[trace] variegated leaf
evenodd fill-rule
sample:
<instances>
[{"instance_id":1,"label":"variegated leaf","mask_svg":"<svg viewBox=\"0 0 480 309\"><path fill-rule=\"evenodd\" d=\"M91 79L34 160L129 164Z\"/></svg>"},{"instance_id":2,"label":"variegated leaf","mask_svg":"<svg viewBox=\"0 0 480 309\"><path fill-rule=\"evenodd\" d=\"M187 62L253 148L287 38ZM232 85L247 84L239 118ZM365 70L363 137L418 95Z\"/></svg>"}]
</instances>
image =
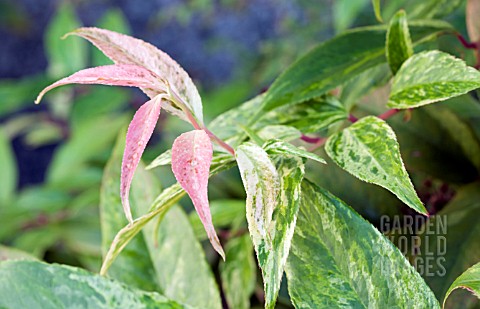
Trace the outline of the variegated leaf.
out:
<instances>
[{"instance_id":1,"label":"variegated leaf","mask_svg":"<svg viewBox=\"0 0 480 309\"><path fill-rule=\"evenodd\" d=\"M190 197L207 233L209 240L216 251L225 259L225 255L212 222L208 199L208 182L210 166L212 161L213 151L212 144L208 135L204 130L194 130L189 132L181 134L174 142L172 148L172 170L178 182Z\"/></svg>"},{"instance_id":2,"label":"variegated leaf","mask_svg":"<svg viewBox=\"0 0 480 309\"><path fill-rule=\"evenodd\" d=\"M154 46L141 40L122 34L107 30L95 28L80 28L68 34L82 37L90 41L108 57L118 64L132 64L144 67L166 80L171 88L185 103L200 123L203 122L202 102L198 90L189 76L180 65L176 62L168 55ZM165 108L171 112L185 120L188 120L180 111L165 101ZM142 88L151 98L158 93L145 88Z\"/></svg>"},{"instance_id":3,"label":"variegated leaf","mask_svg":"<svg viewBox=\"0 0 480 309\"><path fill-rule=\"evenodd\" d=\"M402 160L395 134L388 124L384 121L374 116L369 116L359 120L352 125L341 132L333 135L329 138L324 148L331 159L342 168L363 181L376 184L387 189L393 193L408 206L422 214L427 214L427 211L417 195Z\"/></svg>"},{"instance_id":4,"label":"variegated leaf","mask_svg":"<svg viewBox=\"0 0 480 309\"><path fill-rule=\"evenodd\" d=\"M289 143L282 140L277 139L273 139L266 142L263 146L266 152L270 154L274 154L294 156L305 157L303 158L311 159L318 162L326 164L325 160L314 153L305 150L297 147Z\"/></svg>"},{"instance_id":5,"label":"variegated leaf","mask_svg":"<svg viewBox=\"0 0 480 309\"><path fill-rule=\"evenodd\" d=\"M263 148L251 143L243 143L236 151L237 161L247 195L247 219L250 232L264 280L266 308L273 308L277 299L284 267L288 254L295 225L300 195L300 185L303 178L304 170L302 159L295 157L287 157L278 159L276 168Z\"/></svg>"},{"instance_id":6,"label":"variegated leaf","mask_svg":"<svg viewBox=\"0 0 480 309\"><path fill-rule=\"evenodd\" d=\"M129 86L150 89L159 93L166 92L166 86L161 81L159 77L154 73L140 66L127 64L121 65L110 65L91 68L79 71L50 85L41 91L35 102L39 103L45 93L59 86L70 84L96 84L116 86Z\"/></svg>"},{"instance_id":7,"label":"variegated leaf","mask_svg":"<svg viewBox=\"0 0 480 309\"><path fill-rule=\"evenodd\" d=\"M394 78L390 96L388 103L388 107L400 109L405 109L417 107L455 97L476 89L480 87L480 72L471 67L467 66L465 62L446 53L438 51L427 51L412 56L404 63Z\"/></svg>"},{"instance_id":8,"label":"variegated leaf","mask_svg":"<svg viewBox=\"0 0 480 309\"><path fill-rule=\"evenodd\" d=\"M386 46L386 54L389 65L392 72L394 74L398 71L401 66L407 59L413 55L413 48L408 26L407 21L407 17L405 11L400 10L391 19L387 33Z\"/></svg>"},{"instance_id":9,"label":"variegated leaf","mask_svg":"<svg viewBox=\"0 0 480 309\"><path fill-rule=\"evenodd\" d=\"M125 214L130 223L133 221L130 209L129 200L129 192L134 173L139 163L148 141L152 135L160 114L161 106L161 101L163 97L159 95L141 106L135 114L128 128L126 139L126 144L122 162L121 181L120 193Z\"/></svg>"},{"instance_id":10,"label":"variegated leaf","mask_svg":"<svg viewBox=\"0 0 480 309\"><path fill-rule=\"evenodd\" d=\"M473 293L476 297L480 299L480 263L477 263L468 269L457 278L452 284L446 293L443 303L444 308L445 304L448 297L452 292L454 290L458 288L463 288L468 290Z\"/></svg>"}]
</instances>

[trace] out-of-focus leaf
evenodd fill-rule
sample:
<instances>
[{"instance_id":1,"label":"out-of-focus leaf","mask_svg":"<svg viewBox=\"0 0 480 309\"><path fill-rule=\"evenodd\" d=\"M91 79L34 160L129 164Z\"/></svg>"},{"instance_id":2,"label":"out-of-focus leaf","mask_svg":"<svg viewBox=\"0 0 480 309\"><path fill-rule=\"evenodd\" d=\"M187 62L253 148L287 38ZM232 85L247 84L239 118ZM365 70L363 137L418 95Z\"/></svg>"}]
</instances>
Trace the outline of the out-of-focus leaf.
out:
<instances>
[{"instance_id":1,"label":"out-of-focus leaf","mask_svg":"<svg viewBox=\"0 0 480 309\"><path fill-rule=\"evenodd\" d=\"M388 124L379 118L373 116L369 116L359 120L352 125L341 132L331 136L326 143L325 149L330 158L338 165L356 177L364 181L376 184L385 188L393 193L401 200L410 207L420 213L427 214L427 211L417 195L407 172L404 166L395 134Z\"/></svg>"},{"instance_id":2,"label":"out-of-focus leaf","mask_svg":"<svg viewBox=\"0 0 480 309\"><path fill-rule=\"evenodd\" d=\"M466 24L469 37L470 41L475 42L480 42L480 18L479 20L480 12L480 0L467 0L466 11Z\"/></svg>"},{"instance_id":3,"label":"out-of-focus leaf","mask_svg":"<svg viewBox=\"0 0 480 309\"><path fill-rule=\"evenodd\" d=\"M81 269L68 266L53 265L32 261L7 261L0 263L0 307L5 308L69 308L77 306L88 308L176 308L187 308L156 293L146 292L128 287L118 282L93 274Z\"/></svg>"},{"instance_id":4,"label":"out-of-focus leaf","mask_svg":"<svg viewBox=\"0 0 480 309\"><path fill-rule=\"evenodd\" d=\"M383 21L381 11L381 0L372 0L372 4L374 9L375 16L378 22L383 23Z\"/></svg>"},{"instance_id":5,"label":"out-of-focus leaf","mask_svg":"<svg viewBox=\"0 0 480 309\"><path fill-rule=\"evenodd\" d=\"M438 299L442 299L453 282L459 276L467 269L478 262L478 258L480 251L480 243L477 238L480 233L480 222L477 215L480 211L480 183L477 182L463 187L458 190L455 197L438 213L427 221L420 235L420 241L418 245L420 252L416 252L419 258L419 264L423 261L424 265L429 267L424 269L424 278L436 295Z\"/></svg>"},{"instance_id":6,"label":"out-of-focus leaf","mask_svg":"<svg viewBox=\"0 0 480 309\"><path fill-rule=\"evenodd\" d=\"M276 139L280 139L285 141L289 141L294 140L300 138L302 134L299 130L292 126L282 125L267 125L258 130L256 134L262 140Z\"/></svg>"},{"instance_id":7,"label":"out-of-focus leaf","mask_svg":"<svg viewBox=\"0 0 480 309\"><path fill-rule=\"evenodd\" d=\"M398 71L401 66L407 59L413 55L413 48L408 27L407 20L407 16L405 11L401 10L395 14L390 21L389 27L387 32L386 49L386 54L389 65L392 72L394 75Z\"/></svg>"},{"instance_id":8,"label":"out-of-focus leaf","mask_svg":"<svg viewBox=\"0 0 480 309\"><path fill-rule=\"evenodd\" d=\"M109 30L128 35L131 31L126 18L120 9L116 9L112 8L114 9L109 9L99 21L98 26L99 28ZM94 66L106 65L112 63L102 52L97 49L93 49L92 61Z\"/></svg>"},{"instance_id":9,"label":"out-of-focus leaf","mask_svg":"<svg viewBox=\"0 0 480 309\"><path fill-rule=\"evenodd\" d=\"M20 80L0 80L0 97L2 101L0 105L0 115L3 115L21 108L32 103L35 99L35 97L44 87L50 83L50 79L45 76L34 76L36 77L31 77Z\"/></svg>"},{"instance_id":10,"label":"out-of-focus leaf","mask_svg":"<svg viewBox=\"0 0 480 309\"><path fill-rule=\"evenodd\" d=\"M383 307L387 304L408 308L440 308L437 300L420 276L409 264L397 248L370 224L353 211L346 205L328 192L304 180L300 209L293 242L286 269L289 291L293 304L298 308L330 308L334 306L361 308L366 306Z\"/></svg>"},{"instance_id":11,"label":"out-of-focus leaf","mask_svg":"<svg viewBox=\"0 0 480 309\"><path fill-rule=\"evenodd\" d=\"M172 59L165 53L154 46L141 40L132 37L107 30L95 28L80 28L69 34L82 37L90 41L108 57L118 64L132 64L142 66L168 81L172 90L181 98L197 119L201 124L203 121L202 103L198 90L189 76L180 65ZM185 120L185 115L176 108L172 106L169 102L165 102L163 108ZM148 89L141 88L152 97L159 93L149 91ZM177 104L182 102L176 102Z\"/></svg>"},{"instance_id":12,"label":"out-of-focus leaf","mask_svg":"<svg viewBox=\"0 0 480 309\"><path fill-rule=\"evenodd\" d=\"M471 67L468 67L464 61L443 52L437 51L429 51L417 54L409 58L403 65L397 73L393 81L390 97L387 106L392 108L403 109L413 108L447 99L464 94L480 87L480 72Z\"/></svg>"},{"instance_id":13,"label":"out-of-focus leaf","mask_svg":"<svg viewBox=\"0 0 480 309\"><path fill-rule=\"evenodd\" d=\"M160 95L145 103L138 109L129 125L126 137L126 143L122 161L121 174L121 180L120 193L123 207L126 217L130 224L133 220L129 203L129 195L131 183L133 179L134 174L141 159L141 157L153 133L160 115L163 99Z\"/></svg>"},{"instance_id":14,"label":"out-of-focus leaf","mask_svg":"<svg viewBox=\"0 0 480 309\"><path fill-rule=\"evenodd\" d=\"M0 194L0 207L7 207L7 202L11 200L15 192L17 184L17 169L16 162L13 150L11 146L10 141L5 134L2 127L0 130Z\"/></svg>"},{"instance_id":15,"label":"out-of-focus leaf","mask_svg":"<svg viewBox=\"0 0 480 309\"><path fill-rule=\"evenodd\" d=\"M368 4L368 0L338 0L332 3L333 7L334 26L337 33L342 32L350 27L353 23L358 15L364 7Z\"/></svg>"},{"instance_id":16,"label":"out-of-focus leaf","mask_svg":"<svg viewBox=\"0 0 480 309\"><path fill-rule=\"evenodd\" d=\"M291 156L296 156L305 158L313 160L322 163L326 164L325 160L314 153L305 150L297 147L289 143L282 140L274 139L276 140L269 140L262 146L268 154L284 155Z\"/></svg>"},{"instance_id":17,"label":"out-of-focus leaf","mask_svg":"<svg viewBox=\"0 0 480 309\"><path fill-rule=\"evenodd\" d=\"M317 97L342 84L359 74L385 61L384 49L386 30L384 26L357 28L347 32L321 44L297 61L275 80L266 95L263 104L264 110L270 110L283 105L297 103ZM435 21L423 21L417 23L413 22L409 24L413 42L419 42L432 35L450 28L448 24Z\"/></svg>"},{"instance_id":18,"label":"out-of-focus leaf","mask_svg":"<svg viewBox=\"0 0 480 309\"><path fill-rule=\"evenodd\" d=\"M219 240L212 222L208 198L208 183L210 166L212 161L213 151L211 140L207 133L203 130L194 130L182 134L175 139L172 148L172 170L178 182L187 193L191 199L197 213L204 226L210 242L215 250L225 259L225 254Z\"/></svg>"},{"instance_id":19,"label":"out-of-focus leaf","mask_svg":"<svg viewBox=\"0 0 480 309\"><path fill-rule=\"evenodd\" d=\"M441 18L446 16L450 14L462 4L464 0L426 0L422 1L412 0L407 0L409 1L405 4L402 3L409 15L413 19L417 19L421 18L424 19Z\"/></svg>"},{"instance_id":20,"label":"out-of-focus leaf","mask_svg":"<svg viewBox=\"0 0 480 309\"><path fill-rule=\"evenodd\" d=\"M250 309L250 297L254 290L256 282L256 264L253 255L253 247L250 239L248 235L244 235L230 240L225 247L226 251L226 262L220 265L220 273L222 281L222 284L227 302L230 308L245 309Z\"/></svg>"},{"instance_id":21,"label":"out-of-focus leaf","mask_svg":"<svg viewBox=\"0 0 480 309\"><path fill-rule=\"evenodd\" d=\"M69 140L58 149L49 168L47 179L51 183L60 183L71 178L73 174L82 170L87 162L112 146L120 128L125 124L127 120L126 116L117 116L113 117L107 116L84 122L74 130Z\"/></svg>"},{"instance_id":22,"label":"out-of-focus leaf","mask_svg":"<svg viewBox=\"0 0 480 309\"><path fill-rule=\"evenodd\" d=\"M445 307L446 300L453 290L460 288L467 289L475 295L480 299L480 263L477 263L468 269L454 281L446 293L443 304Z\"/></svg>"},{"instance_id":23,"label":"out-of-focus leaf","mask_svg":"<svg viewBox=\"0 0 480 309\"><path fill-rule=\"evenodd\" d=\"M37 260L37 258L36 257L31 255L27 252L22 251L14 248L1 245L0 246L0 262L8 260Z\"/></svg>"},{"instance_id":24,"label":"out-of-focus leaf","mask_svg":"<svg viewBox=\"0 0 480 309\"><path fill-rule=\"evenodd\" d=\"M120 175L123 149L125 145L125 137L124 132L121 132L118 138L114 149L105 169L102 183L100 201L100 210L102 237L102 248L103 256L105 256L117 232L128 223L122 209L122 204L120 196ZM138 235L138 237L133 238L118 257L109 270L109 276L137 288L149 291L161 291L157 282L151 258L148 251L143 235ZM143 179L138 179L140 183L133 183L132 190L146 188L145 193L149 192L150 184L143 183ZM155 197L155 194L151 200L142 201L149 205Z\"/></svg>"},{"instance_id":25,"label":"out-of-focus leaf","mask_svg":"<svg viewBox=\"0 0 480 309\"><path fill-rule=\"evenodd\" d=\"M55 224L51 223L51 224L44 226L24 231L19 235L15 239L12 244L14 247L27 252L41 260L44 256L46 251L56 243L60 241L63 231Z\"/></svg>"},{"instance_id":26,"label":"out-of-focus leaf","mask_svg":"<svg viewBox=\"0 0 480 309\"><path fill-rule=\"evenodd\" d=\"M302 159L295 157L291 157L278 159L277 168L262 148L252 143L244 143L236 149L236 156L238 165L247 196L246 208L247 220L251 237L254 245L260 267L262 271L264 282L266 308L273 308L277 298L284 267L288 254L295 224L300 192L300 185L303 178L304 170Z\"/></svg>"},{"instance_id":27,"label":"out-of-focus leaf","mask_svg":"<svg viewBox=\"0 0 480 309\"><path fill-rule=\"evenodd\" d=\"M59 7L57 12L48 26L45 34L46 52L49 64L48 73L52 78L57 78L71 74L81 69L85 68L87 59L87 47L86 43L79 39L72 40L67 42L60 39L68 32L80 27L80 22L76 17L73 5L68 2L63 2Z\"/></svg>"},{"instance_id":28,"label":"out-of-focus leaf","mask_svg":"<svg viewBox=\"0 0 480 309\"><path fill-rule=\"evenodd\" d=\"M233 231L242 225L245 219L246 212L246 208L245 201L237 200L215 200L210 202L210 209L211 211L213 224L218 228L221 227L225 228L226 227L231 226L231 231ZM200 220L198 216L195 212L189 213L189 220L192 227L195 235L198 239L202 240L207 239L206 233Z\"/></svg>"},{"instance_id":29,"label":"out-of-focus leaf","mask_svg":"<svg viewBox=\"0 0 480 309\"><path fill-rule=\"evenodd\" d=\"M27 131L24 137L25 143L31 147L39 147L43 145L51 144L62 140L63 136L61 128L57 125L53 123L45 122L41 122L37 123L33 123L26 131Z\"/></svg>"}]
</instances>

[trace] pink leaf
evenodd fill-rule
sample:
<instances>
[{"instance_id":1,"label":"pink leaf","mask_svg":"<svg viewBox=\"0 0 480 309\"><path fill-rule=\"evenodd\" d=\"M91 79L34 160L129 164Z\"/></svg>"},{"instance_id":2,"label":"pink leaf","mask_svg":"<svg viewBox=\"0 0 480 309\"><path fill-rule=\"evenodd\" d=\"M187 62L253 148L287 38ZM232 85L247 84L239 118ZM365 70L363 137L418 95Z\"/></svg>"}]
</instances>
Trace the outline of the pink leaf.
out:
<instances>
[{"instance_id":1,"label":"pink leaf","mask_svg":"<svg viewBox=\"0 0 480 309\"><path fill-rule=\"evenodd\" d=\"M466 19L467 31L471 42L477 43L480 42L480 0L468 0L466 7Z\"/></svg>"},{"instance_id":2,"label":"pink leaf","mask_svg":"<svg viewBox=\"0 0 480 309\"><path fill-rule=\"evenodd\" d=\"M209 173L213 153L212 144L209 137L205 131L201 130L193 130L179 136L174 142L172 148L172 170L178 182L185 190L190 197L207 233L209 240L216 251L225 259L225 254L217 236L213 225L210 211L207 192Z\"/></svg>"},{"instance_id":3,"label":"pink leaf","mask_svg":"<svg viewBox=\"0 0 480 309\"><path fill-rule=\"evenodd\" d=\"M68 77L64 78L45 88L38 96L35 103L38 103L46 92L52 89L63 85L72 84L96 84L120 86L131 86L143 88L155 89L159 92L166 92L166 86L161 82L159 77L154 73L142 67L134 65L108 65L82 70L75 73Z\"/></svg>"},{"instance_id":4,"label":"pink leaf","mask_svg":"<svg viewBox=\"0 0 480 309\"><path fill-rule=\"evenodd\" d=\"M163 97L159 95L146 103L139 108L135 114L128 128L126 139L126 144L122 161L121 176L121 185L120 192L124 211L129 222L133 222L129 201L129 192L134 173L139 163L148 141L152 135L160 114L161 106L161 101Z\"/></svg>"},{"instance_id":5,"label":"pink leaf","mask_svg":"<svg viewBox=\"0 0 480 309\"><path fill-rule=\"evenodd\" d=\"M200 96L196 87L190 77L181 66L165 53L154 46L141 40L132 37L107 30L95 28L81 28L69 34L77 35L88 40L101 50L105 55L118 64L132 64L142 66L167 80L172 88L188 106L195 116L202 122L202 105ZM143 89L148 96L156 95ZM167 106L171 112L175 112L172 108ZM176 113L178 116L178 109Z\"/></svg>"}]
</instances>

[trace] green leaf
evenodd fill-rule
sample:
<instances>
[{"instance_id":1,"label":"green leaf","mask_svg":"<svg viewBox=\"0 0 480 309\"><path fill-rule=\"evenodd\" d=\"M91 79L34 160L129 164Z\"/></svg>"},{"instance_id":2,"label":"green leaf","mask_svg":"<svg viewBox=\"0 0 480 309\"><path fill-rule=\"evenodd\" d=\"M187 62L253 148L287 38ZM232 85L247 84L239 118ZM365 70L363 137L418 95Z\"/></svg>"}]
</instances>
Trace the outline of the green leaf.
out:
<instances>
[{"instance_id":1,"label":"green leaf","mask_svg":"<svg viewBox=\"0 0 480 309\"><path fill-rule=\"evenodd\" d=\"M114 239L117 232L128 223L125 217L120 197L120 177L122 157L125 144L125 131L121 130L111 156L105 168L101 189L100 204L100 210L102 237L102 250L104 258L110 245ZM110 268L109 272L109 276L137 288L144 290L161 292L161 290L157 282L152 262L143 236L139 235L132 239ZM136 177L132 185L132 205L137 206L138 199L134 199L134 191L144 192L144 198L143 203L149 205L155 197L157 192L152 187L149 183L144 182L144 178ZM152 190L155 195L151 196L147 196ZM136 208L132 207L135 213Z\"/></svg>"},{"instance_id":2,"label":"green leaf","mask_svg":"<svg viewBox=\"0 0 480 309\"><path fill-rule=\"evenodd\" d=\"M330 308L334 307L351 308L381 308L385 307L414 308L439 308L438 301L420 276L410 265L398 249L368 222L361 217L348 206L328 192L305 180L302 186L302 198L293 242L286 269L289 293L296 308Z\"/></svg>"},{"instance_id":3,"label":"green leaf","mask_svg":"<svg viewBox=\"0 0 480 309\"><path fill-rule=\"evenodd\" d=\"M293 156L297 156L313 160L321 163L326 164L325 160L314 153L305 150L297 147L287 142L277 139L267 141L263 146L262 146L267 153L270 154Z\"/></svg>"},{"instance_id":4,"label":"green leaf","mask_svg":"<svg viewBox=\"0 0 480 309\"><path fill-rule=\"evenodd\" d=\"M0 96L2 99L2 104L0 104L0 115L3 115L21 108L27 105L31 105L35 99L37 94L47 85L52 81L43 75L25 78L20 80L16 79L2 79L0 82Z\"/></svg>"},{"instance_id":5,"label":"green leaf","mask_svg":"<svg viewBox=\"0 0 480 309\"><path fill-rule=\"evenodd\" d=\"M352 125L341 132L331 136L326 143L325 149L330 158L338 165L353 175L364 181L376 184L385 188L393 193L402 201L413 209L423 214L427 214L427 211L418 197L415 191L408 174L403 164L395 134L385 121L373 116L369 116L359 120Z\"/></svg>"},{"instance_id":6,"label":"green leaf","mask_svg":"<svg viewBox=\"0 0 480 309\"><path fill-rule=\"evenodd\" d=\"M172 154L171 149L168 149L152 161L146 168L148 170L155 168L160 166L169 165L171 164ZM233 158L231 154L227 154L224 152L214 152L212 161L211 168L218 167L229 162L233 161Z\"/></svg>"},{"instance_id":7,"label":"green leaf","mask_svg":"<svg viewBox=\"0 0 480 309\"><path fill-rule=\"evenodd\" d=\"M8 202L12 199L16 189L17 185L17 169L15 157L13 150L11 146L10 141L4 133L3 128L0 128L0 185L0 206L6 207Z\"/></svg>"},{"instance_id":8,"label":"green leaf","mask_svg":"<svg viewBox=\"0 0 480 309\"><path fill-rule=\"evenodd\" d=\"M455 97L476 89L480 87L480 72L471 67L468 67L464 61L443 52L437 51L430 51L417 54L408 59L399 70L394 78L390 96L387 106L391 108L404 109L417 107Z\"/></svg>"},{"instance_id":9,"label":"green leaf","mask_svg":"<svg viewBox=\"0 0 480 309\"><path fill-rule=\"evenodd\" d=\"M300 138L302 134L299 130L292 126L284 125L267 125L257 130L257 135L263 140L267 140L275 138L280 139L285 141L289 141L294 140Z\"/></svg>"},{"instance_id":10,"label":"green leaf","mask_svg":"<svg viewBox=\"0 0 480 309\"><path fill-rule=\"evenodd\" d=\"M339 0L332 2L333 14L333 22L336 33L342 32L349 28L355 21L357 17L368 3L368 0Z\"/></svg>"},{"instance_id":11,"label":"green leaf","mask_svg":"<svg viewBox=\"0 0 480 309\"><path fill-rule=\"evenodd\" d=\"M480 299L480 263L478 263L473 266L467 270L454 281L448 290L446 294L444 299L443 306L445 306L445 303L448 297L453 290L459 288L467 289L474 294Z\"/></svg>"},{"instance_id":12,"label":"green leaf","mask_svg":"<svg viewBox=\"0 0 480 309\"><path fill-rule=\"evenodd\" d=\"M12 260L36 260L38 259L34 256L26 252L19 250L15 248L0 245L0 263L1 261Z\"/></svg>"},{"instance_id":13,"label":"green leaf","mask_svg":"<svg viewBox=\"0 0 480 309\"><path fill-rule=\"evenodd\" d=\"M372 0L372 4L374 9L375 16L378 22L383 23L383 21L381 13L381 1L379 0Z\"/></svg>"},{"instance_id":14,"label":"green leaf","mask_svg":"<svg viewBox=\"0 0 480 309\"><path fill-rule=\"evenodd\" d=\"M45 35L45 40L46 52L49 64L48 71L50 77L57 78L69 75L81 69L85 68L87 60L87 47L86 43L80 39L76 38L67 42L60 39L68 32L76 29L81 26L80 22L75 15L74 7L68 2L63 2L47 28Z\"/></svg>"},{"instance_id":15,"label":"green leaf","mask_svg":"<svg viewBox=\"0 0 480 309\"><path fill-rule=\"evenodd\" d=\"M415 0L409 0L406 5L402 3L411 17L416 19L420 18L424 19L441 18L448 15L458 8L464 1L462 0L425 0L421 1Z\"/></svg>"},{"instance_id":16,"label":"green leaf","mask_svg":"<svg viewBox=\"0 0 480 309\"><path fill-rule=\"evenodd\" d=\"M220 274L223 288L227 302L230 308L243 309L247 309L251 308L250 303L250 298L255 289L256 279L256 264L253 255L253 247L250 239L248 235L244 235L239 237L231 239L229 241L225 247L226 255L226 262L221 264L220 265Z\"/></svg>"},{"instance_id":17,"label":"green leaf","mask_svg":"<svg viewBox=\"0 0 480 309\"><path fill-rule=\"evenodd\" d=\"M273 164L264 150L255 144L249 143L243 143L236 151L237 161L247 196L247 220L250 232L264 280L265 298L265 308L274 308L279 291L284 267L289 251L297 215L300 193L300 186L304 173L303 161L299 157L277 158L277 167Z\"/></svg>"},{"instance_id":18,"label":"green leaf","mask_svg":"<svg viewBox=\"0 0 480 309\"><path fill-rule=\"evenodd\" d=\"M386 54L389 65L391 70L393 74L396 74L400 67L407 59L413 55L413 48L408 26L407 21L407 17L405 11L400 10L391 19L387 33L386 46Z\"/></svg>"},{"instance_id":19,"label":"green leaf","mask_svg":"<svg viewBox=\"0 0 480 309\"><path fill-rule=\"evenodd\" d=\"M93 274L81 269L68 266L54 265L31 261L8 261L0 263L0 308L71 308L79 306L83 308L163 308L187 308L177 303L169 300L159 294L134 289L112 280Z\"/></svg>"},{"instance_id":20,"label":"green leaf","mask_svg":"<svg viewBox=\"0 0 480 309\"><path fill-rule=\"evenodd\" d=\"M296 103L317 97L342 84L359 74L385 61L385 44L386 30L384 26L377 26L354 29L321 44L294 63L282 74L273 83L266 95L263 104L263 109L268 111L283 105ZM449 28L446 24L435 21L410 23L413 41L418 42L434 34Z\"/></svg>"},{"instance_id":21,"label":"green leaf","mask_svg":"<svg viewBox=\"0 0 480 309\"><path fill-rule=\"evenodd\" d=\"M172 207L165 215L157 229L154 221L147 224L143 230L143 234L146 240L154 266L158 281L163 290L165 296L185 304L191 305L200 308L207 308L218 309L222 308L220 294L212 272L209 265L205 259L205 255L201 245L197 240L189 223L188 218L184 212L178 207Z\"/></svg>"},{"instance_id":22,"label":"green leaf","mask_svg":"<svg viewBox=\"0 0 480 309\"><path fill-rule=\"evenodd\" d=\"M231 225L230 231L234 231L240 227L244 222L246 214L246 208L245 201L237 200L214 200L210 202L210 209L214 226L218 228L225 228ZM206 240L207 236L200 219L195 211L189 214L189 220L196 237L201 240Z\"/></svg>"}]
</instances>

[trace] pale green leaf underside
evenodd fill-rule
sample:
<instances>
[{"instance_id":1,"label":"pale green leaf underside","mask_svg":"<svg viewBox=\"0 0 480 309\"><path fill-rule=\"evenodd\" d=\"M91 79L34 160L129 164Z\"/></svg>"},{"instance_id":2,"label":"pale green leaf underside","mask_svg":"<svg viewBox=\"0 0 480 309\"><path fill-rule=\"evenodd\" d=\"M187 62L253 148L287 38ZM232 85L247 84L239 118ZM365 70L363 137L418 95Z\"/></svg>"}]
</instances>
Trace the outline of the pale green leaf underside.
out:
<instances>
[{"instance_id":1,"label":"pale green leaf underside","mask_svg":"<svg viewBox=\"0 0 480 309\"><path fill-rule=\"evenodd\" d=\"M305 150L297 147L289 143L282 140L277 139L273 139L266 142L263 147L268 154L286 155L291 156L297 156L313 160L321 163L326 164L326 161L322 158L314 153Z\"/></svg>"},{"instance_id":2,"label":"pale green leaf underside","mask_svg":"<svg viewBox=\"0 0 480 309\"><path fill-rule=\"evenodd\" d=\"M464 94L480 87L480 72L471 67L467 66L465 62L446 53L438 51L429 51L414 55L405 62L395 76L393 82L390 97L387 106L399 109L405 109L412 108L444 100Z\"/></svg>"},{"instance_id":3,"label":"pale green leaf underside","mask_svg":"<svg viewBox=\"0 0 480 309\"><path fill-rule=\"evenodd\" d=\"M327 153L335 163L353 175L364 181L376 184L385 188L392 192L402 201L413 209L423 214L427 214L426 210L416 193L402 160L395 134L388 124L384 121L374 116L369 116L361 119L339 133L332 135L328 140L325 147Z\"/></svg>"},{"instance_id":4,"label":"pale green leaf underside","mask_svg":"<svg viewBox=\"0 0 480 309\"><path fill-rule=\"evenodd\" d=\"M51 265L40 262L28 261L7 261L0 263L0 308L96 308L100 309L121 308L158 308L171 309L190 308L169 300L157 293L143 291L134 289L112 280L88 272L82 269L67 266Z\"/></svg>"},{"instance_id":5,"label":"pale green leaf underside","mask_svg":"<svg viewBox=\"0 0 480 309\"><path fill-rule=\"evenodd\" d=\"M420 276L408 262L397 248L369 223L362 218L348 206L328 192L305 180L302 186L302 196L295 233L286 269L289 291L292 301L296 308L440 308L436 298Z\"/></svg>"},{"instance_id":6,"label":"pale green leaf underside","mask_svg":"<svg viewBox=\"0 0 480 309\"><path fill-rule=\"evenodd\" d=\"M452 291L458 288L463 288L468 290L478 297L480 300L480 263L477 263L467 270L454 281L446 293L444 301L444 305Z\"/></svg>"},{"instance_id":7,"label":"pale green leaf underside","mask_svg":"<svg viewBox=\"0 0 480 309\"><path fill-rule=\"evenodd\" d=\"M391 20L389 26L387 33L386 46L386 56L392 72L395 74L406 60L413 55L413 48L408 26L407 21L407 17L405 11L401 10L394 15Z\"/></svg>"}]
</instances>

